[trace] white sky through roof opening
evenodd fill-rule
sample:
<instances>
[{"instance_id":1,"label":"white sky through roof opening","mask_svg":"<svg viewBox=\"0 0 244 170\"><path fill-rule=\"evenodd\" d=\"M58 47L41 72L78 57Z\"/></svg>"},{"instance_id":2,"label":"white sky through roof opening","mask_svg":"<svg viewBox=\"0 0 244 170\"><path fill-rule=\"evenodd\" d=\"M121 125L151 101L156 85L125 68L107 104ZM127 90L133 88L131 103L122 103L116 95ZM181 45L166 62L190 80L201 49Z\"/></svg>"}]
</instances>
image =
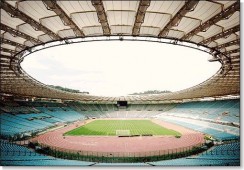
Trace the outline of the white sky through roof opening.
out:
<instances>
[{"instance_id":1,"label":"white sky through roof opening","mask_svg":"<svg viewBox=\"0 0 244 170\"><path fill-rule=\"evenodd\" d=\"M194 49L170 44L154 43L150 42L110 41L103 41L101 42L90 42L66 45L62 46L54 47L36 52L26 57L21 64L24 70L34 78L46 84L53 85L57 85L83 91L88 91L91 95L112 96L124 96L136 92L141 92L149 90L165 90L176 91L191 87L205 81L218 71L221 66L219 62L208 62L209 54Z\"/></svg>"}]
</instances>

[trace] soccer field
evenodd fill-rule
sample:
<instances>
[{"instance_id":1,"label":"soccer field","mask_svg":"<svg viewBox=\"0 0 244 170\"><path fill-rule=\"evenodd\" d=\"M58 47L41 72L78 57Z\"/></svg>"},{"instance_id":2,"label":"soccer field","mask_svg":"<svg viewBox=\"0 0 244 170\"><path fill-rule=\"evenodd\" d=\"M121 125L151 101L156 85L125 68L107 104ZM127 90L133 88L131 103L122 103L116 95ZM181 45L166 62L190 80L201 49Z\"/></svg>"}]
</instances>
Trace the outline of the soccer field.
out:
<instances>
[{"instance_id":1,"label":"soccer field","mask_svg":"<svg viewBox=\"0 0 244 170\"><path fill-rule=\"evenodd\" d=\"M65 133L65 135L77 136L84 135L91 135L110 136L114 136L116 135L116 131L121 130L129 130L131 136L132 135L141 135L145 134L160 135L181 135L180 133L170 129L168 129L156 124L149 120L95 120L82 126L72 130Z\"/></svg>"}]
</instances>

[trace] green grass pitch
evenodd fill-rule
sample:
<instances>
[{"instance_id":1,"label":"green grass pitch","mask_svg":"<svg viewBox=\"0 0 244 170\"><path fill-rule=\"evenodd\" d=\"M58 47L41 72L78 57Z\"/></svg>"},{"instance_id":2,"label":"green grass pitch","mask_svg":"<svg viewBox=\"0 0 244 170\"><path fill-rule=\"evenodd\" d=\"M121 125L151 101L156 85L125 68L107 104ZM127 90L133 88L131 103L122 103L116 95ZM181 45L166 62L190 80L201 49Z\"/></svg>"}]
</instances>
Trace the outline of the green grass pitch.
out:
<instances>
[{"instance_id":1,"label":"green grass pitch","mask_svg":"<svg viewBox=\"0 0 244 170\"><path fill-rule=\"evenodd\" d=\"M180 133L170 129L168 129L156 124L149 120L96 120L82 126L72 130L65 133L65 135L76 136L84 135L88 135L93 136L91 135L108 136L116 136L116 130L130 130L130 135L141 135L145 134L160 135L171 135L175 136L177 135L181 135Z\"/></svg>"}]
</instances>

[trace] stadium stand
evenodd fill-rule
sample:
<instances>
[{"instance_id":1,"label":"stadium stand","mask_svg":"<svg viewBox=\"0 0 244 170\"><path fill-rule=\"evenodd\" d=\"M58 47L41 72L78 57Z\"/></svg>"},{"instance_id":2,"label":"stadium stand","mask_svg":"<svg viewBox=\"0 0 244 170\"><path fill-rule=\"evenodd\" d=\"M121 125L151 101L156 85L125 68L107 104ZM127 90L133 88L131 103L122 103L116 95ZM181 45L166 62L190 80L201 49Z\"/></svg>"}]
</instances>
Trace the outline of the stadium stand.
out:
<instances>
[{"instance_id":1,"label":"stadium stand","mask_svg":"<svg viewBox=\"0 0 244 170\"><path fill-rule=\"evenodd\" d=\"M99 118L148 118L152 117L186 127L207 134L220 141L239 140L239 132L240 128L236 126L231 126L231 124L223 124L215 121L214 117L205 117L203 120L200 115L206 111L218 114L224 111L228 110L232 115L239 111L239 100L227 100L225 101L191 102L192 103L157 105L159 106L151 105L144 106L142 105L131 105L129 109L125 109L119 110L115 105L109 104L104 105L102 104L73 104L62 104L43 102L20 102L9 104L6 113L6 105L2 104L0 108L1 112L0 116L1 124L1 137L17 136L17 139L23 136L31 136L37 132L40 132L57 125L76 121L94 117ZM60 165L83 165L106 166L114 166L118 165L125 166L147 166L151 165L155 166L160 165L213 165L237 165L239 164L238 160L240 143L233 143L225 145L221 145L214 147L200 155L172 160L143 163L104 163L84 162L58 159L38 153L25 147L14 144L11 144L6 141L1 140L1 145L3 152L0 153L5 157L2 160L4 165ZM24 107L27 112L26 113L20 112ZM35 164L35 160L41 160L43 161ZM15 112L11 114L11 110L15 110ZM201 108L199 112L196 107Z\"/></svg>"},{"instance_id":2,"label":"stadium stand","mask_svg":"<svg viewBox=\"0 0 244 170\"><path fill-rule=\"evenodd\" d=\"M206 166L228 166L232 165L235 166L239 166L240 164L240 143L238 142L236 143L226 144L215 146L209 150L202 153L198 155L190 156L186 158L182 158L178 159L170 160L163 161L151 162L149 164L157 166Z\"/></svg>"},{"instance_id":3,"label":"stadium stand","mask_svg":"<svg viewBox=\"0 0 244 170\"><path fill-rule=\"evenodd\" d=\"M22 165L29 166L60 166L64 165L79 166L87 166L95 164L92 162L77 161L73 160L60 159L49 156L44 155L36 152L23 146L17 145L4 140L0 140L0 146L1 152L0 150L1 158L1 165L4 166L12 165L13 166L24 166Z\"/></svg>"},{"instance_id":4,"label":"stadium stand","mask_svg":"<svg viewBox=\"0 0 244 170\"><path fill-rule=\"evenodd\" d=\"M36 153L26 147L8 143L2 139L18 140L34 136L38 133L43 133L60 125L64 125L80 120L103 118L153 118L169 122L173 126L179 125L201 132L212 136L217 144L222 143L223 145L214 146L210 151L214 154L202 154L179 159L155 162L138 163L137 165L180 165L184 166L191 165L208 165L215 166L240 165L240 143L235 143L239 140L240 132L240 99L232 99L240 97L240 45L241 37L240 16L241 12L240 1L227 0L223 1L197 1L193 0L185 1L155 1L151 0L129 1L107 1L103 0L79 1L20 1L0 0L1 10L0 87L1 159L1 165L88 165L103 166L111 165L103 162L97 164L59 159ZM27 56L45 49L68 44L101 41L136 41L174 45L201 51L209 55L209 62L218 62L221 66L216 73L200 84L174 92L155 94L132 95L115 97L107 96L99 96L58 89L43 83L30 76L22 67L22 63ZM116 107L117 102L128 102L127 107ZM174 71L182 71L173 66ZM15 149L19 155L7 155L15 153ZM216 101L199 101L212 99ZM169 68L169 74L173 71ZM232 153L231 150L238 150ZM228 100L218 100L224 98ZM119 163L113 165L123 165Z\"/></svg>"},{"instance_id":5,"label":"stadium stand","mask_svg":"<svg viewBox=\"0 0 244 170\"><path fill-rule=\"evenodd\" d=\"M209 125L210 126L206 125L206 122L200 121L196 121L189 119L182 119L177 117L167 116L160 116L159 120L160 119L166 121L183 126L209 135L219 140L225 140L238 139L239 137L239 128L232 127L224 125L218 124L208 123ZM233 130L236 133L234 134L233 135ZM213 127L214 125L214 129Z\"/></svg>"},{"instance_id":6,"label":"stadium stand","mask_svg":"<svg viewBox=\"0 0 244 170\"><path fill-rule=\"evenodd\" d=\"M95 166L101 167L105 166L107 167L110 166L108 167L117 166L131 166L129 167L134 166L139 166L137 167L144 166L151 166L149 164L145 163L97 163L93 165L93 166L97 167Z\"/></svg>"},{"instance_id":7,"label":"stadium stand","mask_svg":"<svg viewBox=\"0 0 244 170\"><path fill-rule=\"evenodd\" d=\"M240 112L240 100L238 99L233 99L231 100L225 100L207 101L191 102L179 104L174 108L169 111L165 112L169 115L171 113L176 116L192 118L196 118L206 120L211 120L217 122L232 123L239 124L240 118L239 120Z\"/></svg>"},{"instance_id":8,"label":"stadium stand","mask_svg":"<svg viewBox=\"0 0 244 170\"><path fill-rule=\"evenodd\" d=\"M6 138L10 138L8 137L14 138L18 137L18 138L26 136L30 136L35 133L42 131L60 124L72 122L79 120L84 120L85 117L81 114L69 108L65 107L47 107L47 103L33 103L33 105L41 106L43 107L36 107L32 106L32 110L29 110L30 106L25 106L31 104L28 102L20 102L20 104L24 104L24 106L19 105L17 106L8 106L8 110L6 113L6 105L0 107L1 112L0 116L1 126L1 137ZM48 103L48 106L56 106L60 104ZM28 108L26 113L20 112L24 108ZM14 112L11 111L14 110Z\"/></svg>"},{"instance_id":9,"label":"stadium stand","mask_svg":"<svg viewBox=\"0 0 244 170\"><path fill-rule=\"evenodd\" d=\"M6 113L6 105L0 107L1 112L4 112L0 116L2 124L2 135L6 136L7 135L11 136L16 134L25 133L33 133L54 126L59 123L71 122L88 118L146 118L155 117L188 127L213 136L217 139L221 140L234 139L239 137L239 128L231 125L240 123L236 116L239 115L239 100L234 100L207 101L201 102L193 102L178 104L169 104L154 106L156 105L132 105L127 110L119 110L114 104L94 104L68 103L69 107L63 104L47 102L19 102L17 103L7 104L8 108ZM215 119L221 116L226 119ZM27 112L23 114L23 107ZM228 116L222 114L228 112ZM11 110L15 110L12 114ZM206 112L210 114L205 115Z\"/></svg>"},{"instance_id":10,"label":"stadium stand","mask_svg":"<svg viewBox=\"0 0 244 170\"><path fill-rule=\"evenodd\" d=\"M158 114L162 112L167 111L174 107L176 105L174 104L162 104L158 105L154 104L150 105L151 104L146 105L140 104L129 104L127 108L125 109L119 110L117 106L114 104L84 104L77 102L68 102L67 104L73 109L82 114L90 118L94 117L97 118L144 118L153 117Z\"/></svg>"}]
</instances>

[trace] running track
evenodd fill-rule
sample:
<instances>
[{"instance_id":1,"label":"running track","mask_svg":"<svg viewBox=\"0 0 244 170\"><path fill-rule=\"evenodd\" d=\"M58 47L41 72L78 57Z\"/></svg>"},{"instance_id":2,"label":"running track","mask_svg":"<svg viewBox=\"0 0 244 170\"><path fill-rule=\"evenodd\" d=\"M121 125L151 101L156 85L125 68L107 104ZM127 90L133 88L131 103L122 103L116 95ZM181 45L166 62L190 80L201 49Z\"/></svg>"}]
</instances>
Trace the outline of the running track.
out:
<instances>
[{"instance_id":1,"label":"running track","mask_svg":"<svg viewBox=\"0 0 244 170\"><path fill-rule=\"evenodd\" d=\"M180 148L184 148L188 147L198 146L204 143L204 135L198 132L173 124L159 120L152 120L153 122L163 126L169 129L176 130L182 134L181 138L176 138L173 136L156 136L134 137L128 137L106 136L63 136L64 133L84 124L81 122L77 122L57 130L45 133L32 139L32 141L36 141L41 144L47 145L51 147L56 147L56 149L69 151L70 152L82 152L86 151L90 153L92 152L104 154L110 153L114 155L119 153L123 154L135 153L138 155L144 155L142 154L150 155L167 154L169 149L173 152L179 151Z\"/></svg>"}]
</instances>

